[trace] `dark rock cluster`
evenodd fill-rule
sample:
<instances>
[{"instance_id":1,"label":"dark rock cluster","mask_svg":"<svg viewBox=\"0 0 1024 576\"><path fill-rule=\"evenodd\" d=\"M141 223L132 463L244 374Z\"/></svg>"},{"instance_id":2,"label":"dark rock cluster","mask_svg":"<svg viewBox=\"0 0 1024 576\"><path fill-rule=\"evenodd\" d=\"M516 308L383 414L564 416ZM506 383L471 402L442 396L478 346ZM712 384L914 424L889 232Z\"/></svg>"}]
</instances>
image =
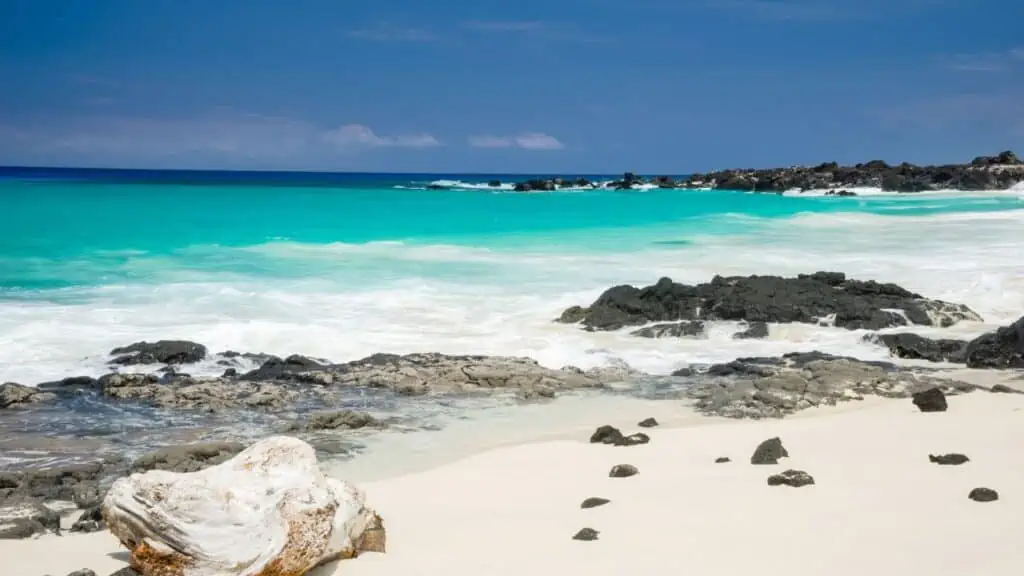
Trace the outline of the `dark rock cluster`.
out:
<instances>
[{"instance_id":1,"label":"dark rock cluster","mask_svg":"<svg viewBox=\"0 0 1024 576\"><path fill-rule=\"evenodd\" d=\"M947 189L966 190L990 190L1007 189L1024 179L1024 163L1012 152L1006 151L992 157L979 157L970 163L927 166L920 166L904 162L898 165L891 165L881 159L849 166L841 166L835 162L829 162L810 167L801 166L765 169L735 169L692 175L680 182L679 187L764 192L781 192L791 190L836 190L871 187L894 192L916 192Z\"/></svg>"},{"instance_id":2,"label":"dark rock cluster","mask_svg":"<svg viewBox=\"0 0 1024 576\"><path fill-rule=\"evenodd\" d=\"M790 278L775 276L715 277L708 283L689 285L674 282L669 278L663 278L653 285L640 288L626 284L609 288L588 307L573 306L564 311L557 321L565 323L581 323L587 330L615 330L628 326L637 326L656 322L665 323L638 330L635 335L654 337L698 334L703 328L701 320L729 320L756 323L827 323L847 329L879 329L913 324L946 327L965 320L981 321L981 317L966 306L927 298L894 284L849 279L841 272L817 272ZM766 332L762 327L752 327L749 331Z\"/></svg>"},{"instance_id":3,"label":"dark rock cluster","mask_svg":"<svg viewBox=\"0 0 1024 576\"><path fill-rule=\"evenodd\" d=\"M894 357L966 364L968 368L991 369L1017 369L1024 368L1024 315L1015 322L969 341L949 339L933 339L910 333L874 334L866 336L868 340L879 343L887 347Z\"/></svg>"},{"instance_id":4,"label":"dark rock cluster","mask_svg":"<svg viewBox=\"0 0 1024 576\"><path fill-rule=\"evenodd\" d=\"M650 437L644 433L636 433L629 435L625 435L618 429L609 425L603 425L598 428L590 438L590 442L618 446L631 446L645 444L650 441Z\"/></svg>"},{"instance_id":5,"label":"dark rock cluster","mask_svg":"<svg viewBox=\"0 0 1024 576\"><path fill-rule=\"evenodd\" d=\"M705 414L735 418L779 418L810 407L835 405L842 402L862 400L865 395L893 398L905 398L924 391L929 408L940 401L927 399L933 394L959 394L981 389L976 385L921 373L882 362L870 362L816 352L785 354L781 357L741 358L728 363L712 365L703 371L681 370L679 374L690 379L692 383L682 394L692 400L695 408Z\"/></svg>"},{"instance_id":6,"label":"dark rock cluster","mask_svg":"<svg viewBox=\"0 0 1024 576\"><path fill-rule=\"evenodd\" d=\"M176 472L194 472L222 462L234 456L245 447L240 443L199 443L167 447L143 456L131 463L116 459L37 470L25 470L13 472L0 472L0 525L5 527L0 533L0 538L20 538L48 532L60 533L60 515L43 503L65 502L84 511L71 528L71 532L91 532L106 529L98 507L106 491L115 478L130 474L154 470L166 470Z\"/></svg>"},{"instance_id":7,"label":"dark rock cluster","mask_svg":"<svg viewBox=\"0 0 1024 576\"><path fill-rule=\"evenodd\" d=\"M646 185L660 188L709 189L773 193L788 191L827 190L830 196L856 196L849 188L879 188L886 191L905 193L950 189L961 190L994 190L1007 189L1024 180L1024 163L1011 151L1005 151L993 156L979 156L967 164L917 165L905 162L893 165L880 159L842 167L836 162L827 162L812 166L796 166L761 169L729 169L678 177L665 176L645 177L629 172L615 180L603 183L581 178L554 177L550 178L535 178L515 184L515 191L552 191L568 188L604 188L627 190ZM502 182L495 181L488 183L493 187L500 186Z\"/></svg>"}]
</instances>

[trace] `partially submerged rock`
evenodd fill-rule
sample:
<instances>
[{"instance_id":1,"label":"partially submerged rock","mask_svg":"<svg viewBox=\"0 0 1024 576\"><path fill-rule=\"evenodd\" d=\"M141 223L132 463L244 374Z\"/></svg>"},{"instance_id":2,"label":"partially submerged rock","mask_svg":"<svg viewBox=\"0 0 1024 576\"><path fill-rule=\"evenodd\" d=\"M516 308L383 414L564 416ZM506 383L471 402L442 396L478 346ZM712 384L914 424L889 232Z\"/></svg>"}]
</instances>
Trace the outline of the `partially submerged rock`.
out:
<instances>
[{"instance_id":1,"label":"partially submerged rock","mask_svg":"<svg viewBox=\"0 0 1024 576\"><path fill-rule=\"evenodd\" d=\"M646 428L651 428L659 426L659 422L653 417L649 417L641 421L637 424L639 427Z\"/></svg>"},{"instance_id":2,"label":"partially submerged rock","mask_svg":"<svg viewBox=\"0 0 1024 576\"><path fill-rule=\"evenodd\" d=\"M259 381L287 379L294 376L324 370L330 367L329 363L320 361L304 356L295 354L282 359L275 356L268 357L257 369L248 372L240 378L244 380ZM328 380L314 383L331 384Z\"/></svg>"},{"instance_id":3,"label":"partially submerged rock","mask_svg":"<svg viewBox=\"0 0 1024 576\"><path fill-rule=\"evenodd\" d=\"M959 363L964 361L964 351L968 343L967 341L951 339L931 339L911 333L897 333L893 334L877 334L866 336L865 339L869 341L879 343L887 347L893 356L908 359L918 359L936 362L950 362Z\"/></svg>"},{"instance_id":4,"label":"partially submerged rock","mask_svg":"<svg viewBox=\"0 0 1024 576\"><path fill-rule=\"evenodd\" d=\"M591 330L612 330L658 322L677 322L677 327L664 326L663 330L683 330L683 322L718 320L783 323L830 323L846 329L878 329L911 324L946 327L965 320L981 321L981 317L966 306L923 297L894 284L849 279L841 272L817 272L789 278L775 276L715 277L708 283L689 285L677 283L666 277L643 289L624 284L610 288L587 308L575 306L564 311L559 322L580 323Z\"/></svg>"},{"instance_id":5,"label":"partially submerged rock","mask_svg":"<svg viewBox=\"0 0 1024 576\"><path fill-rule=\"evenodd\" d=\"M212 377L195 378L187 376L174 376L162 379L153 374L131 374L111 373L100 378L97 383L103 395L116 399L143 401L158 407L210 411L246 408L250 409L273 410L284 408L300 396L298 390L266 382L250 382Z\"/></svg>"},{"instance_id":6,"label":"partially submerged rock","mask_svg":"<svg viewBox=\"0 0 1024 576\"><path fill-rule=\"evenodd\" d=\"M365 428L377 428L385 426L382 422L368 413L351 410L342 410L318 413L311 416L305 426L305 430L311 431L318 430L353 430Z\"/></svg>"},{"instance_id":7,"label":"partially submerged rock","mask_svg":"<svg viewBox=\"0 0 1024 576\"><path fill-rule=\"evenodd\" d=\"M971 368L995 368L999 369L1018 368L1024 368L1024 316L1011 325L1002 327L993 332L985 334L971 341L966 347L964 354L966 365Z\"/></svg>"},{"instance_id":8,"label":"partially submerged rock","mask_svg":"<svg viewBox=\"0 0 1024 576\"><path fill-rule=\"evenodd\" d=\"M767 323L762 321L748 323L748 324L744 330L743 330L732 335L734 339L761 339L769 337L769 329Z\"/></svg>"},{"instance_id":9,"label":"partially submerged rock","mask_svg":"<svg viewBox=\"0 0 1024 576\"><path fill-rule=\"evenodd\" d=\"M188 364L198 362L204 359L208 353L205 346L194 342L177 340L161 340L156 342L137 342L127 346L116 348L110 351L110 355L115 357L109 363L121 365L171 364Z\"/></svg>"},{"instance_id":10,"label":"partially submerged rock","mask_svg":"<svg viewBox=\"0 0 1024 576\"><path fill-rule=\"evenodd\" d=\"M37 404L45 403L56 399L56 395L51 393L39 390L35 388L15 383L4 383L0 385L0 409L13 408L22 408Z\"/></svg>"},{"instance_id":11,"label":"partially submerged rock","mask_svg":"<svg viewBox=\"0 0 1024 576\"><path fill-rule=\"evenodd\" d=\"M433 353L400 355L390 354L376 354L366 358L333 367L336 385L393 389L400 394L413 395L435 392L466 392L504 388L528 391L555 391L563 389L594 388L602 386L606 378L616 379L620 375L597 371L586 372L570 369L554 369L543 367L533 359L522 357L488 356L457 356Z\"/></svg>"},{"instance_id":12,"label":"partially submerged rock","mask_svg":"<svg viewBox=\"0 0 1024 576\"><path fill-rule=\"evenodd\" d=\"M157 469L117 480L103 502L103 516L112 532L132 553L132 565L144 574L167 576L261 576L302 575L323 562L357 556L361 551L384 551L385 535L382 519L365 505L363 493L354 486L322 475L312 446L292 437L276 436L257 442L230 460L198 472L181 474Z\"/></svg>"},{"instance_id":13,"label":"partially submerged rock","mask_svg":"<svg viewBox=\"0 0 1024 576\"><path fill-rule=\"evenodd\" d=\"M682 321L684 322L661 323L639 329L629 333L634 336L649 338L678 338L689 337L693 338L700 337L705 335L705 326L703 322L699 321Z\"/></svg>"}]
</instances>

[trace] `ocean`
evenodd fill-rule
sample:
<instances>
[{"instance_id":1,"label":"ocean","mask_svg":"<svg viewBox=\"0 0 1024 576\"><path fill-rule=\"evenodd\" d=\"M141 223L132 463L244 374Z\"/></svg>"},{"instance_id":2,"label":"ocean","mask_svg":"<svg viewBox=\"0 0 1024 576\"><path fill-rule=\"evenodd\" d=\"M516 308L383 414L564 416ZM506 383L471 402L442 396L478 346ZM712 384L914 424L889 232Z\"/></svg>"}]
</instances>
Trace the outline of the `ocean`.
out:
<instances>
[{"instance_id":1,"label":"ocean","mask_svg":"<svg viewBox=\"0 0 1024 576\"><path fill-rule=\"evenodd\" d=\"M1024 225L1024 187L1002 192L891 194L862 189L858 197L837 197L814 193L761 194L702 190L573 190L517 194L508 183L528 178L516 175L338 174L2 169L0 177L0 380L30 384L76 375L103 375L109 349L139 340L190 339L219 350L311 355L341 362L380 352L439 352L529 356L550 367L574 365L585 368L622 362L656 375L691 364L811 349L885 360L886 350L863 342L857 332L814 326L773 326L768 340L733 340L730 326L714 327L706 340L640 339L621 333L592 333L551 321L568 305L588 304L609 286L625 283L646 285L665 275L688 284L707 281L717 274L792 274L824 270L844 272L855 278L894 282L930 297L968 304L985 318L984 325L961 325L946 331L966 338L1018 318L1024 306L1024 269L1020 264ZM223 369L210 364L191 371L216 373Z\"/></svg>"}]
</instances>

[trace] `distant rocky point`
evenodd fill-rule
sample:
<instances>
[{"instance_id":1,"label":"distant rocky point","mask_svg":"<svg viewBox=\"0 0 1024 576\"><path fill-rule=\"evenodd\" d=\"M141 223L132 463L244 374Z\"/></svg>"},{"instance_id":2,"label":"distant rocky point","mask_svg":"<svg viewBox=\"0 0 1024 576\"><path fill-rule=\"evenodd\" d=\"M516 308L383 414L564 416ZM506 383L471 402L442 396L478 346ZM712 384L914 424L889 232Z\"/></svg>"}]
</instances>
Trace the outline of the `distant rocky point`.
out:
<instances>
[{"instance_id":1,"label":"distant rocky point","mask_svg":"<svg viewBox=\"0 0 1024 576\"><path fill-rule=\"evenodd\" d=\"M515 190L520 192L545 191L573 188L602 188L626 190L644 186L653 186L665 189L710 189L778 193L789 191L827 190L829 196L856 196L855 188L877 188L885 191L909 193L936 190L954 190L975 191L1008 189L1024 180L1024 163L1013 151L1005 151L993 156L979 156L969 163L919 166L905 162L893 166L882 160L873 160L851 166L841 166L835 162L828 162L813 166L796 166L761 169L731 169L695 174L679 179L667 176L645 177L626 172L621 179L605 183L592 181L585 178L538 178L516 183ZM493 181L488 184L493 187L501 186L501 181Z\"/></svg>"}]
</instances>

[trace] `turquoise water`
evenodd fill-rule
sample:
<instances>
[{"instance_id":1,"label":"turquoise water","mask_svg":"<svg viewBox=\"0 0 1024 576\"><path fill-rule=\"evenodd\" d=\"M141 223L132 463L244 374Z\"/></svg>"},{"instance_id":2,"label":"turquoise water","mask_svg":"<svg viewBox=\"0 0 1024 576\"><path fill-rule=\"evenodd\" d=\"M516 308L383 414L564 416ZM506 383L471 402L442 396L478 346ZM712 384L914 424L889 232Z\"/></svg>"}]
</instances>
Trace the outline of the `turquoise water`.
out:
<instances>
[{"instance_id":1,"label":"turquoise water","mask_svg":"<svg viewBox=\"0 0 1024 576\"><path fill-rule=\"evenodd\" d=\"M462 175L328 175L240 173L68 173L6 177L0 169L0 381L38 382L67 376L105 373L108 349L135 341L177 337L205 343L210 349L311 355L342 362L376 353L436 352L524 355L556 368L570 363L583 368L622 362L652 373L666 373L688 364L811 349L883 360L884 349L864 342L861 334L818 327L780 327L762 342L733 340L731 327L712 330L706 340L649 340L618 333L592 333L552 322L566 306L589 303L610 285L648 284L665 275L687 283L705 282L717 274L794 274L832 269L855 277L896 283L929 296L967 304L986 317L986 326L967 326L958 338L1018 317L1024 308L1024 271L1021 267L1024 192L897 195L873 193L852 198L674 190L579 190L525 194L485 186L490 177ZM193 366L193 373L220 373L222 366ZM426 189L435 180L451 189Z\"/></svg>"},{"instance_id":2,"label":"turquoise water","mask_svg":"<svg viewBox=\"0 0 1024 576\"><path fill-rule=\"evenodd\" d=\"M621 191L604 190L527 194L473 190L397 189L389 185L376 188L207 185L171 185L0 181L0 286L9 289L44 289L151 279L142 261L173 258L175 268L279 276L309 274L299 265L289 272L287 263L276 263L266 254L226 252L217 249L249 247L278 243L316 245L400 242L409 245L450 245L502 250L626 251L652 247L675 248L707 235L751 235L772 221L800 214L829 214L851 212L908 217L954 213L1016 210L1024 206L1018 196L974 196L798 197L734 192L667 190Z\"/></svg>"}]
</instances>

